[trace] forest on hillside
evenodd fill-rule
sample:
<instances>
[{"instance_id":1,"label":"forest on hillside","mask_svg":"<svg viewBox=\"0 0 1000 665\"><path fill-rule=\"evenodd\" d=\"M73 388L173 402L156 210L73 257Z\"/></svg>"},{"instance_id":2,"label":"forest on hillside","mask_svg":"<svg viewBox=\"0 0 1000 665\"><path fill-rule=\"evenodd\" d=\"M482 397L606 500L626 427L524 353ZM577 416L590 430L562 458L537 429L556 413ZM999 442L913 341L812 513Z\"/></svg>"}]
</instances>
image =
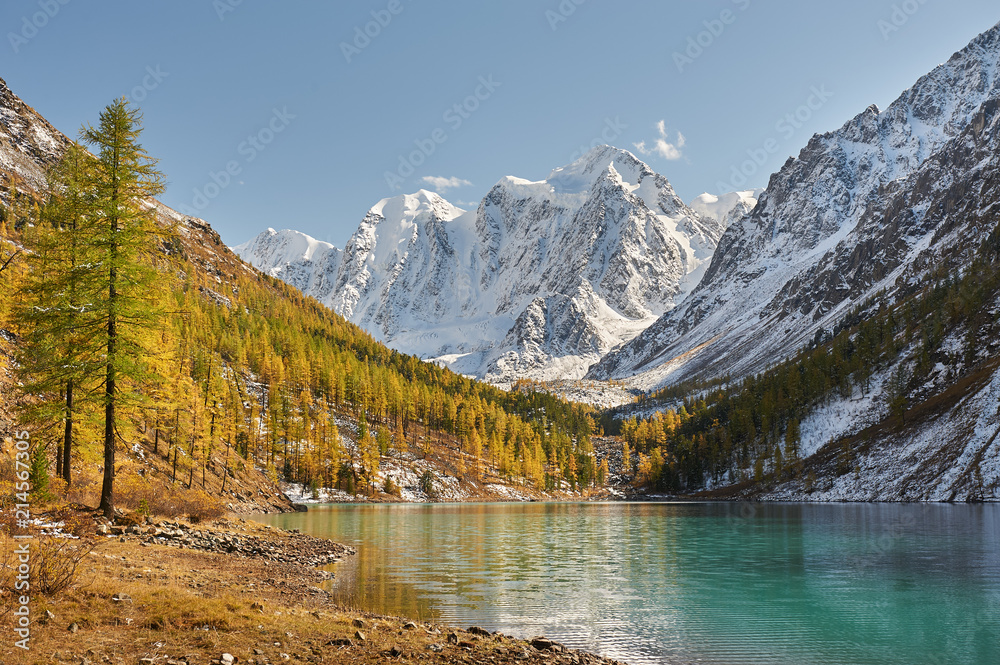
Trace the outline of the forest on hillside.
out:
<instances>
[{"instance_id":1,"label":"forest on hillside","mask_svg":"<svg viewBox=\"0 0 1000 665\"><path fill-rule=\"evenodd\" d=\"M220 454L225 461L222 484L235 464L262 470L272 478L316 487L337 487L352 492L375 492L380 461L402 450L427 456L432 446L443 447L461 476L477 480L487 471L511 481L541 489L593 486L601 475L589 441L595 424L590 410L541 392L505 392L389 349L314 300L234 260L223 266L217 257L228 253L214 233L194 232L188 222L162 214L151 199L162 190L162 176L141 145L141 113L123 100L105 108L96 127L84 127L80 139L49 172L46 191L11 188L0 211L0 327L13 339L18 428L32 433L31 480L35 492L58 494L83 486L96 490L100 468L101 507L109 516L115 507L115 472L141 448L166 461L169 487L205 488L206 470ZM352 442L337 428L345 420L357 428Z\"/></svg>"},{"instance_id":2,"label":"forest on hillside","mask_svg":"<svg viewBox=\"0 0 1000 665\"><path fill-rule=\"evenodd\" d=\"M808 493L816 479L800 453L800 423L818 407L836 398L848 399L870 393L879 374L888 376L878 387L885 392L889 422L896 428L904 425L907 412L936 368L947 367L951 383L980 369L992 359L983 357L984 341L995 338L999 324L987 305L1000 295L1000 224L982 242L971 264L959 274L941 268L896 295L896 305L886 305L886 294L878 294L846 316L834 330L818 335L806 349L760 374L736 381L689 382L646 394L639 406L657 411L647 418L623 417L612 411L601 416L602 427L623 437L627 454L636 455L637 482L653 490L677 493L695 492L711 486L749 482L759 485L799 478ZM846 439L836 453L836 473L842 475L856 471L855 451ZM964 331L960 349L942 348L948 331Z\"/></svg>"}]
</instances>

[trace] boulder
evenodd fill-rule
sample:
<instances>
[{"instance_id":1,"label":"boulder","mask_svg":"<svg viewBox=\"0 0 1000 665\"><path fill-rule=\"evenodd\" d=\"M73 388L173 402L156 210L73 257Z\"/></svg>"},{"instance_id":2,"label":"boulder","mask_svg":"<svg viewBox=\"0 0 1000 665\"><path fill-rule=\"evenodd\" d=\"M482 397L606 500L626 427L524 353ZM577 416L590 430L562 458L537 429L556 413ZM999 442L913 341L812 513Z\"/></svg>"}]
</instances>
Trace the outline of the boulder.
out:
<instances>
[{"instance_id":1,"label":"boulder","mask_svg":"<svg viewBox=\"0 0 1000 665\"><path fill-rule=\"evenodd\" d=\"M554 651L558 652L563 650L562 645L543 637L537 637L532 639L530 643L534 648L540 651Z\"/></svg>"}]
</instances>

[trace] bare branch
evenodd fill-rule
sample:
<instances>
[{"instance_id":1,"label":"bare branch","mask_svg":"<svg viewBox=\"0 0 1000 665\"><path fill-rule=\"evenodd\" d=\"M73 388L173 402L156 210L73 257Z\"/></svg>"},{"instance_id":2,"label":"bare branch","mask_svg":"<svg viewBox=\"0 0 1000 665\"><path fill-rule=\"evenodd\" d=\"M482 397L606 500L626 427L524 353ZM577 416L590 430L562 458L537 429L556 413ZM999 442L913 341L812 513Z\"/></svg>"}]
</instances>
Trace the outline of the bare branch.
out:
<instances>
[{"instance_id":1,"label":"bare branch","mask_svg":"<svg viewBox=\"0 0 1000 665\"><path fill-rule=\"evenodd\" d=\"M21 249L16 249L13 254L9 257L7 259L0 268L0 273L3 273L4 270L8 268L11 264L21 253Z\"/></svg>"}]
</instances>

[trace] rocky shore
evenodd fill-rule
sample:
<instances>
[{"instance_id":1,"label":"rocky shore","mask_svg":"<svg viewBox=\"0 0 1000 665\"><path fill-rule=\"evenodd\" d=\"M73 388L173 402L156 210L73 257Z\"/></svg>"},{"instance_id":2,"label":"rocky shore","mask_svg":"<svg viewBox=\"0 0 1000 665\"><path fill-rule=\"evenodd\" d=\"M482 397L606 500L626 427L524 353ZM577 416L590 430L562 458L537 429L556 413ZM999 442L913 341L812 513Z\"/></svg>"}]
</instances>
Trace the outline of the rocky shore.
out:
<instances>
[{"instance_id":1,"label":"rocky shore","mask_svg":"<svg viewBox=\"0 0 1000 665\"><path fill-rule=\"evenodd\" d=\"M289 663L392 663L618 665L615 661L571 649L543 637L521 640L473 626L457 629L426 621L378 616L339 606L324 582L333 575L323 568L355 553L352 549L330 541L233 517L195 525L178 519L126 524L108 524L99 520L86 538L96 538L94 549L80 562L80 583L65 593L39 600L34 610L38 619L32 638L34 647L28 656L0 644L0 663L80 665L275 665Z\"/></svg>"},{"instance_id":2,"label":"rocky shore","mask_svg":"<svg viewBox=\"0 0 1000 665\"><path fill-rule=\"evenodd\" d=\"M265 533L274 532L272 537L240 533L239 528L248 524L241 518L238 523L224 520L214 522L215 529L202 528L179 521L163 521L150 525L134 525L126 526L102 525L97 531L103 535L118 536L125 539L134 538L144 545L162 545L206 552L214 552L242 558L253 558L276 562L295 564L313 568L332 564L356 552L351 548L331 541L302 534L297 531L283 531L264 525Z\"/></svg>"}]
</instances>

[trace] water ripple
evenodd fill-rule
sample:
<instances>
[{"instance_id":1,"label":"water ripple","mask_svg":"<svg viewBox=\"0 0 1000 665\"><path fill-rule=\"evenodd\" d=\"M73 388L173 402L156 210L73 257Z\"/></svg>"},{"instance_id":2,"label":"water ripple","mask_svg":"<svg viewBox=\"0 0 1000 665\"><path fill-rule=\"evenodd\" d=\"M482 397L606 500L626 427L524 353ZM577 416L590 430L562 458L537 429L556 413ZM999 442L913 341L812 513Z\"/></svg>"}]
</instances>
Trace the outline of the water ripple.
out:
<instances>
[{"instance_id":1,"label":"water ripple","mask_svg":"<svg viewBox=\"0 0 1000 665\"><path fill-rule=\"evenodd\" d=\"M913 665L941 663L996 665L1000 660L1000 506L751 506L708 504L494 504L451 506L334 506L268 519L271 523L333 538L357 546L359 556L338 566L337 592L345 604L388 614L412 616L457 625L478 625L524 637L540 635L634 664L691 662L751 665Z\"/></svg>"}]
</instances>

